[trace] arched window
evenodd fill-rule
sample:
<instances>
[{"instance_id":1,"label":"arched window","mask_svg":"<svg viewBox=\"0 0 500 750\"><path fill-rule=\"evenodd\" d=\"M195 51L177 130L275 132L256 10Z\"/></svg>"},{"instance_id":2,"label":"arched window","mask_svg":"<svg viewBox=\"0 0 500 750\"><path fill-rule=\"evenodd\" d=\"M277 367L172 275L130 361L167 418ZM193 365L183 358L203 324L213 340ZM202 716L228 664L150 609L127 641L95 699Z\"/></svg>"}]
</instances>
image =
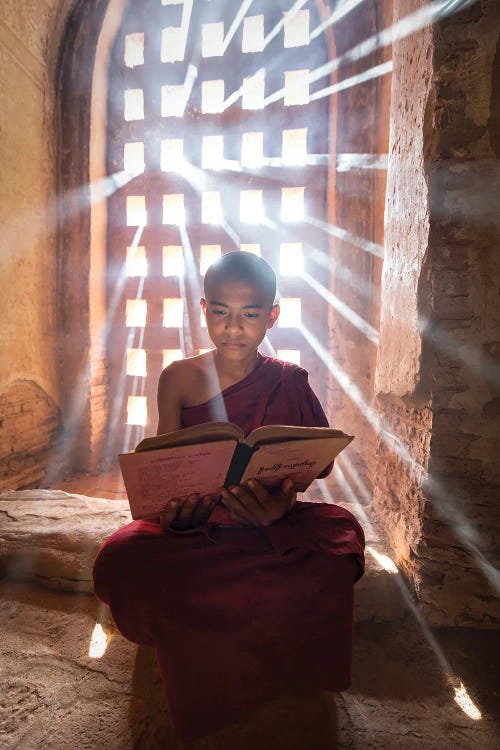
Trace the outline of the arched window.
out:
<instances>
[{"instance_id":1,"label":"arched window","mask_svg":"<svg viewBox=\"0 0 500 750\"><path fill-rule=\"evenodd\" d=\"M280 321L262 350L299 363L308 369L320 397L326 380L319 377L319 362L308 340L309 333L326 345L327 305L317 288L328 287L328 245L326 227L328 98L313 96L323 83L310 74L327 61L324 37L310 33L320 24L313 3L273 2L243 2L240 7L217 1L146 0L129 6L116 39L110 64L107 157L109 174L124 173L126 184L109 198L108 229L108 294L111 329L109 357L112 431L120 436L118 448L125 451L156 428L156 387L161 369L175 358L196 354L211 346L198 308L205 268L222 253L237 250L260 253L279 273Z\"/></svg>"}]
</instances>

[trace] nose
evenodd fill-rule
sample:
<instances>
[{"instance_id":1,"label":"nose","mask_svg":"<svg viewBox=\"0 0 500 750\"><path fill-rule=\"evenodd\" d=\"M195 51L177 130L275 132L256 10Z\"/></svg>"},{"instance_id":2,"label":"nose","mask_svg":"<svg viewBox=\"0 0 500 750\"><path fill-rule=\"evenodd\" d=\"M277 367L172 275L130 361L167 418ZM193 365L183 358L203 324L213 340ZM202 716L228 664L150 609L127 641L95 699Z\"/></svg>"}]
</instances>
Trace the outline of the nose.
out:
<instances>
[{"instance_id":1,"label":"nose","mask_svg":"<svg viewBox=\"0 0 500 750\"><path fill-rule=\"evenodd\" d=\"M234 314L228 314L226 318L226 331L233 333L238 333L242 330L241 317Z\"/></svg>"}]
</instances>

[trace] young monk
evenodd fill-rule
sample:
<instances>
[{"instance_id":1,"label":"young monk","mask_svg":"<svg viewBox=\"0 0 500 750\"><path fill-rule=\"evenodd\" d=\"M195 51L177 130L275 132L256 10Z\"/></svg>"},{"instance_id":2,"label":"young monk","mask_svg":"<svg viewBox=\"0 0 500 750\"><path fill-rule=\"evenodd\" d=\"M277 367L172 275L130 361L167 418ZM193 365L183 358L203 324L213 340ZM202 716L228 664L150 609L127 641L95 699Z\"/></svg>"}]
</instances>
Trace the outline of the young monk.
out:
<instances>
[{"instance_id":1,"label":"young monk","mask_svg":"<svg viewBox=\"0 0 500 750\"><path fill-rule=\"evenodd\" d=\"M292 480L288 479L271 492L257 481L221 490L220 497L194 495L169 501L159 521L133 521L104 541L94 566L95 592L109 607L119 630L131 641L155 648L165 686L172 720L182 738L187 742L240 719L250 710L279 692L296 686L338 691L349 687L352 644L353 584L362 575L364 539L362 529L351 513L335 505L297 501ZM279 306L275 304L276 278L267 262L246 252L227 253L207 270L201 304L214 350L170 365L161 374L158 391L159 434L208 421L226 420L238 424L246 434L264 424L328 426L327 420L302 368L259 354L258 349L267 332L278 320Z\"/></svg>"}]
</instances>

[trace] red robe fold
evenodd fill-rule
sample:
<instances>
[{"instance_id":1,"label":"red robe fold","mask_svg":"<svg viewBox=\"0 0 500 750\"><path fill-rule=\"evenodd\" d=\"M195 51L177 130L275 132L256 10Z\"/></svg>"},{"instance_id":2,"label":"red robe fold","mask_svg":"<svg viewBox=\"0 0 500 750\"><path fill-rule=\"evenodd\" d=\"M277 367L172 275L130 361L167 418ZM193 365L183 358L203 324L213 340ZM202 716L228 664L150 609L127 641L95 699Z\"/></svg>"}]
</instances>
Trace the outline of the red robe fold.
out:
<instances>
[{"instance_id":1,"label":"red robe fold","mask_svg":"<svg viewBox=\"0 0 500 750\"><path fill-rule=\"evenodd\" d=\"M267 528L226 527L227 514L219 505L207 524L191 532L164 531L152 521L133 521L104 541L94 564L95 594L110 607L116 624L126 639L155 647L165 687L172 720L183 740L189 741L242 718L250 709L283 689L301 685L339 691L349 687L352 644L353 585L363 570L364 533L353 515L338 506L320 503L299 502L287 516ZM228 420L241 426L245 434L263 424L327 426L326 417L301 368L262 355L254 372L206 404L183 409L183 426L220 419L225 407Z\"/></svg>"}]
</instances>

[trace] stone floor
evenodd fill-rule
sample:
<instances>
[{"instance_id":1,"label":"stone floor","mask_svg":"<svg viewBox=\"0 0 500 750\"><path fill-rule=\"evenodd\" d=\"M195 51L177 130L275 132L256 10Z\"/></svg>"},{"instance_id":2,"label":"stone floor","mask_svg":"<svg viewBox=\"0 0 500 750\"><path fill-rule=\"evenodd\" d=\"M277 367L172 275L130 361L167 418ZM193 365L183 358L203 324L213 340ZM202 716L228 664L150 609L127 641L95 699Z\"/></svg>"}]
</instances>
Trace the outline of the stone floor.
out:
<instances>
[{"instance_id":1,"label":"stone floor","mask_svg":"<svg viewBox=\"0 0 500 750\"><path fill-rule=\"evenodd\" d=\"M14 511L8 500L0 504L0 600L0 750L70 750L84 748L110 750L179 750L168 717L158 672L150 649L134 647L113 630L104 609L87 590L88 570L82 570L82 553L89 556L88 518L96 515L82 506L78 528L83 537L65 546L63 559L47 557L47 541L67 539L74 499L68 496L66 505L55 498L46 529L28 497L25 509ZM347 750L495 750L500 747L500 687L497 676L500 639L496 632L459 629L431 631L416 619L404 601L397 607L393 597L401 591L393 582L398 578L371 566L363 589L359 586L352 689L338 696L284 696L254 712L253 721L236 725L197 744L193 750ZM120 500L122 490L117 475L104 478L85 477L63 485L64 490ZM100 622L111 635L106 652L99 658L89 657L89 646L95 622ZM470 719L454 701L454 689L462 682L482 718ZM9 550L31 552L31 569L18 568L18 580L10 580L8 567L16 557ZM100 512L101 526L96 522L96 534L106 533L103 523L116 523L123 515L122 503L110 503L114 510ZM70 583L54 573L61 564L74 570ZM382 613L382 622L375 622L374 612ZM336 704L337 726L334 730L334 700ZM452 685L447 670L456 681Z\"/></svg>"},{"instance_id":2,"label":"stone floor","mask_svg":"<svg viewBox=\"0 0 500 750\"><path fill-rule=\"evenodd\" d=\"M87 655L94 622L104 615L92 597L49 591L30 583L4 581L0 586L2 601L0 624L2 635L0 646L0 749L5 750L83 750L179 750L166 713L158 672L150 649L134 647L117 634L112 636L104 656L92 659ZM498 724L500 700L493 656L498 652L498 639L495 633L458 630L440 631L436 636L455 674L461 678L483 717L477 721L467 717L453 700L453 693L431 648L413 619L408 619L391 624L357 624L352 688L336 698L338 709L339 747L344 750L493 750L500 747ZM286 700L270 711L267 722L275 725L275 740L267 743L257 733L253 744L247 730L229 729L224 736L209 738L199 745L200 750L251 750L309 750L337 746L314 736L326 723L317 705L310 708L310 739L297 745L297 715Z\"/></svg>"}]
</instances>

